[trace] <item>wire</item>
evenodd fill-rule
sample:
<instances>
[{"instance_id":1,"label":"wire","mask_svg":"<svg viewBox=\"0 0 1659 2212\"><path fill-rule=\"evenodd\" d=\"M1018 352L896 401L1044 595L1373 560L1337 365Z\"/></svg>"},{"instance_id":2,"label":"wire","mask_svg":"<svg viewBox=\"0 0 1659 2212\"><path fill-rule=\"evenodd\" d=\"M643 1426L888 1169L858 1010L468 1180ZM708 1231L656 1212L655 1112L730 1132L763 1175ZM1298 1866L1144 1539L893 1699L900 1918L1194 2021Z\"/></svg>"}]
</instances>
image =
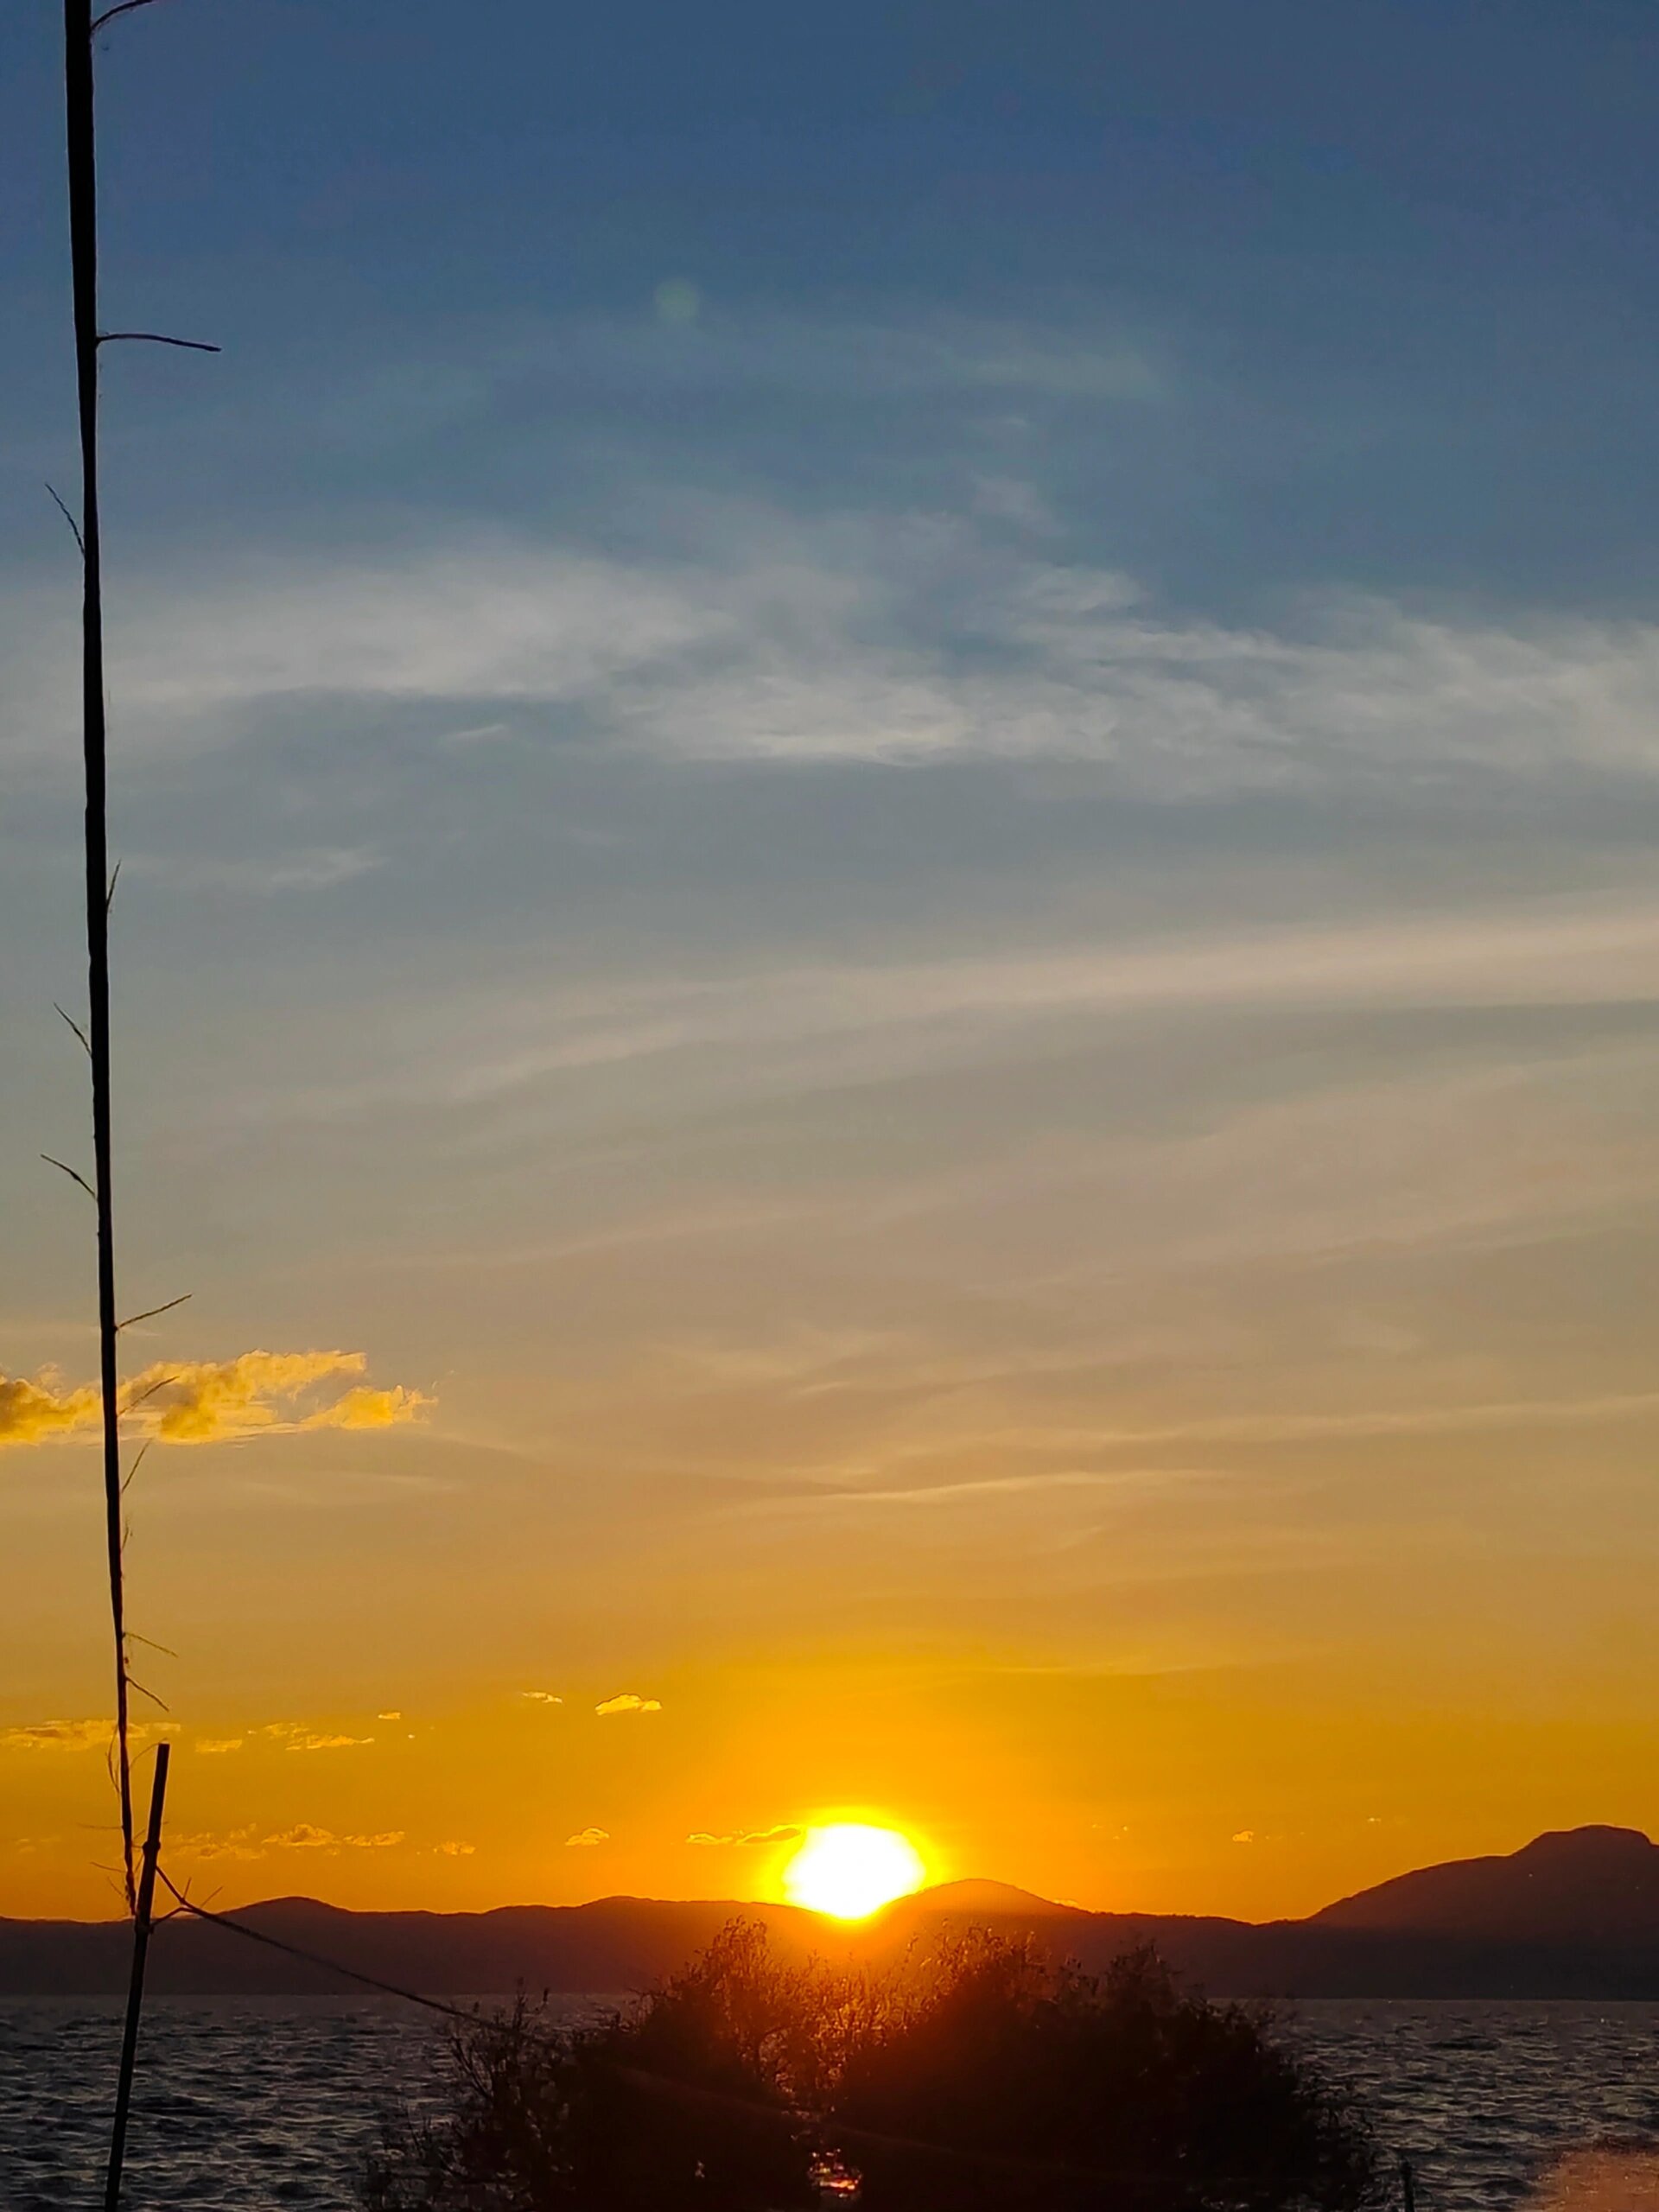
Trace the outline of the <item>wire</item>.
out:
<instances>
[{"instance_id":1,"label":"wire","mask_svg":"<svg viewBox=\"0 0 1659 2212\"><path fill-rule=\"evenodd\" d=\"M283 1941L231 1917L197 1904L174 1885L164 1870L157 1866L157 1876L186 1915L225 1929L247 1939L368 1987L471 2025L477 2024L480 2015L364 1973L333 1959Z\"/></svg>"},{"instance_id":2,"label":"wire","mask_svg":"<svg viewBox=\"0 0 1659 2212\"><path fill-rule=\"evenodd\" d=\"M827 2130L845 2150L882 2150L957 2164L1047 2178L1122 2187L1131 2176L1004 2153L980 2147L949 2145L831 2121ZM156 1875L173 1896L181 1912L365 1986L475 2028L482 2023L484 2016L369 1974L200 1905L181 1891L158 1864ZM681 2105L711 2107L800 2126L824 2126L810 2114L729 2092L684 2082L647 2069L625 2065L615 2068L617 2078Z\"/></svg>"}]
</instances>

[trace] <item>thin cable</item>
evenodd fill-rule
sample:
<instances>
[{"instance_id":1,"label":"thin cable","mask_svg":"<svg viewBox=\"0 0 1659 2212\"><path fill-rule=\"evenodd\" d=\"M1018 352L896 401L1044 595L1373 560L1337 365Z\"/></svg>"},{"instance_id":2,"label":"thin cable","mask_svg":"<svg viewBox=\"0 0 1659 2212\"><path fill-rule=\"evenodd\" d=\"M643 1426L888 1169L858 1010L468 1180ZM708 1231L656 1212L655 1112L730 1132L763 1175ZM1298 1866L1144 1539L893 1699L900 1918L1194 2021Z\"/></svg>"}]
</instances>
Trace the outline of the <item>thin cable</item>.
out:
<instances>
[{"instance_id":1,"label":"thin cable","mask_svg":"<svg viewBox=\"0 0 1659 2212\"><path fill-rule=\"evenodd\" d=\"M185 1914L233 1932L254 1942L378 1992L470 2024L478 2024L480 2015L365 1974L337 1961L288 1942L194 1903L172 1883L165 1870L158 1867L158 1877Z\"/></svg>"},{"instance_id":2,"label":"thin cable","mask_svg":"<svg viewBox=\"0 0 1659 2212\"><path fill-rule=\"evenodd\" d=\"M617 2078L674 2102L714 2107L823 2133L849 2151L861 2147L1047 2178L1118 2185L1145 2178L969 2146L953 2146L861 2127L624 2064L613 2069ZM158 1865L156 1876L176 1901L177 1910L385 1995L389 1995L473 2027L488 2024L487 2018L365 1973L325 1955L288 1942L198 1904L183 1894Z\"/></svg>"}]
</instances>

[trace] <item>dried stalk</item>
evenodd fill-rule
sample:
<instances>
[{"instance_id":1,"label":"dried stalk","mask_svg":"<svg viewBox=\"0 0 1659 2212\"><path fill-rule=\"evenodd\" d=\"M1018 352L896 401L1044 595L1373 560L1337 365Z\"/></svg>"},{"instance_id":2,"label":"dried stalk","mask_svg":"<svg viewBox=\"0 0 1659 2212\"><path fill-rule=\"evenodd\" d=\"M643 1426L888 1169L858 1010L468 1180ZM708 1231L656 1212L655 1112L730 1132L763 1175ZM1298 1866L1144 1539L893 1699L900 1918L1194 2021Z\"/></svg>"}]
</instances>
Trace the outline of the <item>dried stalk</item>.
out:
<instances>
[{"instance_id":1,"label":"dried stalk","mask_svg":"<svg viewBox=\"0 0 1659 2212\"><path fill-rule=\"evenodd\" d=\"M118 1332L112 1216L109 921L111 892L107 823L107 764L99 484L97 180L91 0L65 0L65 89L75 364L82 480L79 526L83 569L82 711L86 794L85 847L89 1021L86 1039L92 1089L93 1151L92 1192L97 1215L97 1271L107 1560L116 1680L116 1770L120 1804L124 1889L129 1911L137 1910L122 1539L120 1439L117 1373Z\"/></svg>"}]
</instances>

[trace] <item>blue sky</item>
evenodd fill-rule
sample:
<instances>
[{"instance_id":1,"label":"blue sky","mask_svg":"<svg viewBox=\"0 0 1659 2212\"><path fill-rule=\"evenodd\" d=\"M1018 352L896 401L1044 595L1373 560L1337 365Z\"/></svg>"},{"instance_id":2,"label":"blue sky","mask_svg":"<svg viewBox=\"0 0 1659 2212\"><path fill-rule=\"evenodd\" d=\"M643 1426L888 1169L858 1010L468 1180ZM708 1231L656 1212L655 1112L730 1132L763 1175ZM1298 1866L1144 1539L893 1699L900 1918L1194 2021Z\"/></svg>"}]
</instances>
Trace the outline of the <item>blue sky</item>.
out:
<instances>
[{"instance_id":1,"label":"blue sky","mask_svg":"<svg viewBox=\"0 0 1659 2212\"><path fill-rule=\"evenodd\" d=\"M125 348L105 363L124 1274L139 1304L191 1287L137 1363L333 1346L431 1402L389 1434L232 1435L148 1463L154 1612L222 1661L228 1631L186 1529L235 1591L240 1696L270 1706L292 1667L293 1562L302 1560L315 1708L384 1697L353 1606L315 1560L387 1560L379 1636L459 1713L558 1663L695 1678L705 1746L745 1665L798 1666L819 1712L880 1662L937 1720L977 1667L1031 1684L1033 1841L937 1791L924 1816L966 1866L1083 1893L1281 1907L1450 1841L1504 1848L1549 1819L1643 1817L1643 1578L1653 1564L1648 1329L1656 1211L1655 955L1658 29L1649 9L1603 4L534 10L164 0L102 42L106 319L222 342L218 359ZM0 59L0 1376L91 1371L73 1197L36 1162L80 1126L79 1070L53 1012L79 977L73 550L41 484L73 487L55 15L30 4ZM1320 1707L1426 1716L1380 1808L1362 1764L1242 1779L1126 1778L1134 1818L1056 1779L1113 1738L1102 1681L1181 1679L1195 1747ZM98 1711L97 1643L73 1611L97 1510L73 1442L4 1456L31 1643L13 1719ZM661 1834L794 1820L799 1803L680 1804L667 1770L642 1797L559 1800L548 1818L615 1836L639 1884L667 1885ZM508 1834L439 1871L492 1897L533 1887L529 1844ZM1548 1732L1565 1679L1630 1717L1598 1752ZM429 1638L442 1573L463 1557L488 1613ZM1445 1749L1502 1714L1525 1786ZM176 1687L218 1738L245 1724L207 1664ZM865 1796L854 1732L831 1796ZM335 1817L271 1797L272 1822Z\"/></svg>"}]
</instances>

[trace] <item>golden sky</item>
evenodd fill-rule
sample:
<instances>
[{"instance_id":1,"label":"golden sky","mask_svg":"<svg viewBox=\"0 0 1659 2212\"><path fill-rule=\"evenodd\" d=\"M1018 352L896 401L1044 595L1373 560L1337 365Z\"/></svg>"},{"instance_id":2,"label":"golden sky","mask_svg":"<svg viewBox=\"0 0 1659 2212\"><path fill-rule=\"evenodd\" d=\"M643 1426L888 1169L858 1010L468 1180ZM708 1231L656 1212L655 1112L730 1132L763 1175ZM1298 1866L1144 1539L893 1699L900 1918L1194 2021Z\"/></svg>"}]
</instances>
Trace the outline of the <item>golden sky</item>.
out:
<instances>
[{"instance_id":1,"label":"golden sky","mask_svg":"<svg viewBox=\"0 0 1659 2212\"><path fill-rule=\"evenodd\" d=\"M278 1892L436 1908L604 1894L774 1895L794 1830L840 1815L902 1827L938 1876L991 1875L1090 1905L1292 1914L1408 1866L1592 1820L1659 1827L1659 614L1648 175L1658 143L1604 10L1549 9L1512 40L1459 10L1060 9L1013 10L790 10L714 39L697 10L561 18L505 0L499 41L408 0L391 38L360 9L147 10L107 42L110 315L224 342L219 357L118 347L105 369L118 1269L124 1312L191 1301L127 1332L130 1606L149 1725L176 1731L168 1853L228 1903ZM37 10L0 79L0 1912L115 1910L89 1209L42 1153L85 1167L82 949L74 547L40 482L72 483L55 32Z\"/></svg>"},{"instance_id":2,"label":"golden sky","mask_svg":"<svg viewBox=\"0 0 1659 2212\"><path fill-rule=\"evenodd\" d=\"M1241 1055L1231 1009L1030 1017L969 1033L880 1040L902 1064L849 1093L739 1098L687 1133L672 1095L641 1111L632 1172L550 1169L535 1199L501 1191L491 1248L391 1221L386 1253L355 1230L261 1279L389 1351L189 1360L190 1307L135 1333L134 1376L177 1376L133 1417L153 1437L132 1495L131 1619L175 1654L140 1656L176 1734L169 1847L229 1901L301 1890L351 1904L467 1906L608 1893L774 1896L793 1829L840 1815L902 1827L938 1877L984 1872L1094 1906L1294 1913L1400 1868L1589 1818L1651 1825L1650 1395L1639 1390L1647 1149L1635 1114L1646 1062L1621 1036L1514 1065L1515 977L1505 999L1402 1070L1365 1066L1346 1011L1258 1012ZM41 1405L79 1406L70 1356L6 1400L5 1906L15 1912L98 1912L113 1903L92 1827L109 1820L97 1461L78 1429L42 1435ZM1246 1097L1145 1119L1120 1092L1217 1057L1249 1066ZM776 1193L769 1149L810 1146L793 1195ZM699 1188L666 1202L655 1177L666 1154Z\"/></svg>"}]
</instances>

